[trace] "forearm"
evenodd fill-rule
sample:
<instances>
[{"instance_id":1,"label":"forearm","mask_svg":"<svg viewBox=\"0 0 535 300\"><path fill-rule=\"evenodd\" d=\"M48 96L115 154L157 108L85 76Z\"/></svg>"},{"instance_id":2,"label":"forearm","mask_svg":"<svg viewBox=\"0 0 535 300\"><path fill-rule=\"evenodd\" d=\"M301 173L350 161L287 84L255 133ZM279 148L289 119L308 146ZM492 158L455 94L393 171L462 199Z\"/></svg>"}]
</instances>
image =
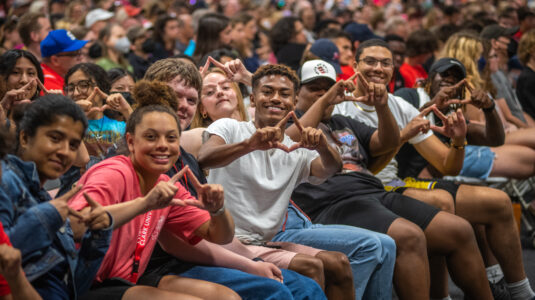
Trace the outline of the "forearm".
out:
<instances>
[{"instance_id":1,"label":"forearm","mask_svg":"<svg viewBox=\"0 0 535 300\"><path fill-rule=\"evenodd\" d=\"M464 149L457 149L452 146L449 151L445 158L443 166L443 170L440 171L445 175L458 175L462 169L463 164L464 160ZM464 145L464 139L461 141L452 141L453 145L460 146Z\"/></svg>"},{"instance_id":2,"label":"forearm","mask_svg":"<svg viewBox=\"0 0 535 300\"><path fill-rule=\"evenodd\" d=\"M400 131L396 121L387 105L376 107L376 110L378 118L378 129L379 147L373 150L375 155L380 155L389 152L393 149L398 147L401 143Z\"/></svg>"},{"instance_id":3,"label":"forearm","mask_svg":"<svg viewBox=\"0 0 535 300\"><path fill-rule=\"evenodd\" d=\"M251 150L247 143L247 139L245 141L238 143L206 147L206 145L202 147L199 152L198 159L199 165L203 168L216 168L223 167L229 164L240 157L245 155L251 152Z\"/></svg>"},{"instance_id":4,"label":"forearm","mask_svg":"<svg viewBox=\"0 0 535 300\"><path fill-rule=\"evenodd\" d=\"M7 278L6 276L6 280L10 288L11 292L12 299L21 300L38 300L42 299L41 297L35 290L24 275L22 267L16 278Z\"/></svg>"},{"instance_id":5,"label":"forearm","mask_svg":"<svg viewBox=\"0 0 535 300\"><path fill-rule=\"evenodd\" d=\"M116 229L120 227L134 218L139 215L147 212L148 209L145 203L144 198L136 198L135 200L129 201L107 206L105 208L111 215L114 221L113 228Z\"/></svg>"},{"instance_id":6,"label":"forearm","mask_svg":"<svg viewBox=\"0 0 535 300\"><path fill-rule=\"evenodd\" d=\"M228 210L224 210L226 211L220 215L216 216L212 216L209 225L206 235L204 238L208 241L218 244L227 244L231 242L234 236L234 224L233 219Z\"/></svg>"},{"instance_id":7,"label":"forearm","mask_svg":"<svg viewBox=\"0 0 535 300\"><path fill-rule=\"evenodd\" d=\"M401 147L399 146L379 156L373 158L371 162L368 166L368 170L374 174L376 174L386 167L395 156Z\"/></svg>"},{"instance_id":8,"label":"forearm","mask_svg":"<svg viewBox=\"0 0 535 300\"><path fill-rule=\"evenodd\" d=\"M325 96L329 94L325 94L313 104L299 120L300 124L304 127L308 127L317 128L322 119L324 111L329 107L329 99ZM299 130L295 124L293 124L285 130L285 134L286 134L295 141L300 141L300 134Z\"/></svg>"},{"instance_id":9,"label":"forearm","mask_svg":"<svg viewBox=\"0 0 535 300\"><path fill-rule=\"evenodd\" d=\"M486 123L485 128L485 133L486 139L490 146L499 146L504 144L505 138L505 134L504 130L503 125L496 109L489 111L484 111L485 119Z\"/></svg>"},{"instance_id":10,"label":"forearm","mask_svg":"<svg viewBox=\"0 0 535 300\"><path fill-rule=\"evenodd\" d=\"M327 178L333 175L337 172L341 170L342 166L342 161L340 156L338 152L333 148L328 145L318 148L317 152L320 154L321 168L316 168L312 167L312 175L316 177L323 178Z\"/></svg>"}]
</instances>

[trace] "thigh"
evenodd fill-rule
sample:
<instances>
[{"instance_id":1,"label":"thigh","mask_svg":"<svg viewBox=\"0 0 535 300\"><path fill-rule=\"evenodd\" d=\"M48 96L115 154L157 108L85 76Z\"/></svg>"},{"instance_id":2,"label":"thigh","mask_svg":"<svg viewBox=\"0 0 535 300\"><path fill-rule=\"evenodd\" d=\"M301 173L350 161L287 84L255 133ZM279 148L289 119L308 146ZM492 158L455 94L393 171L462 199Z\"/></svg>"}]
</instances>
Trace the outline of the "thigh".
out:
<instances>
[{"instance_id":1,"label":"thigh","mask_svg":"<svg viewBox=\"0 0 535 300\"><path fill-rule=\"evenodd\" d=\"M522 179L531 176L535 173L534 167L535 163L535 151L528 147L513 145L506 145L498 147L492 149L496 153L496 157L490 176L502 176L511 178Z\"/></svg>"},{"instance_id":2,"label":"thigh","mask_svg":"<svg viewBox=\"0 0 535 300\"><path fill-rule=\"evenodd\" d=\"M408 220L417 225L424 231L432 220L440 210L437 208L415 199L392 192L385 192L381 200L384 206L389 209L398 216Z\"/></svg>"},{"instance_id":3,"label":"thigh","mask_svg":"<svg viewBox=\"0 0 535 300\"><path fill-rule=\"evenodd\" d=\"M119 279L108 279L101 283L95 285L86 293L78 298L81 300L90 300L94 299L105 300L121 300L128 289L135 287L135 285L125 280L117 278Z\"/></svg>"}]
</instances>

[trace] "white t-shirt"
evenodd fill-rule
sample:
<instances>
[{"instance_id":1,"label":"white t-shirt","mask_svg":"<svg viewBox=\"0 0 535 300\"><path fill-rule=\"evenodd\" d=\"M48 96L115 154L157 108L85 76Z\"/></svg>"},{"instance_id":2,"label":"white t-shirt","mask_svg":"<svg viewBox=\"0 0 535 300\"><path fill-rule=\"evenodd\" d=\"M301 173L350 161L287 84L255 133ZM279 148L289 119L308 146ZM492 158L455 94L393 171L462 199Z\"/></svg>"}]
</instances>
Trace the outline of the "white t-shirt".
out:
<instances>
[{"instance_id":1,"label":"white t-shirt","mask_svg":"<svg viewBox=\"0 0 535 300\"><path fill-rule=\"evenodd\" d=\"M362 103L347 102L343 102L336 105L333 114L339 114L351 117L368 125L374 127L378 127L378 119L375 111L375 107L366 105ZM390 109L401 131L413 118L421 113L409 103L402 99L389 93L388 96L388 104ZM381 172L375 175L385 184L388 183L397 178L398 164L394 157L385 168ZM430 130L426 133L420 133L408 141L412 144L418 144L434 134Z\"/></svg>"},{"instance_id":2,"label":"white t-shirt","mask_svg":"<svg viewBox=\"0 0 535 300\"><path fill-rule=\"evenodd\" d=\"M279 149L272 149L264 151L254 151L237 159L225 167L210 170L207 182L220 184L224 187L225 199L225 205L232 215L236 226L236 235L240 240L269 241L279 231L284 219L293 189L302 182L322 183L318 178L310 176L310 168L311 162L320 155L315 151L300 148L290 153L285 152ZM241 142L251 137L257 129L253 122L239 122L233 119L225 118L212 123L207 129L209 134L214 134L222 138L226 144L231 144ZM289 146L295 144L286 134L282 144Z\"/></svg>"}]
</instances>

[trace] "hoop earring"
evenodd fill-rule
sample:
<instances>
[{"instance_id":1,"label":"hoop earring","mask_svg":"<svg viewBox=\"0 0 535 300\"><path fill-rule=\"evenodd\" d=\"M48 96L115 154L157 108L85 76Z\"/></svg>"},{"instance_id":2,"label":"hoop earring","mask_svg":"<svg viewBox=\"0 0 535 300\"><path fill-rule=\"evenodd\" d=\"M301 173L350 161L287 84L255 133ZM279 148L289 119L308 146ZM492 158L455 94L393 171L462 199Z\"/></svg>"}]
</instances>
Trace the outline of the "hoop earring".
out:
<instances>
[{"instance_id":1,"label":"hoop earring","mask_svg":"<svg viewBox=\"0 0 535 300\"><path fill-rule=\"evenodd\" d=\"M207 118L207 114L206 113L202 113L202 118L205 119Z\"/></svg>"}]
</instances>

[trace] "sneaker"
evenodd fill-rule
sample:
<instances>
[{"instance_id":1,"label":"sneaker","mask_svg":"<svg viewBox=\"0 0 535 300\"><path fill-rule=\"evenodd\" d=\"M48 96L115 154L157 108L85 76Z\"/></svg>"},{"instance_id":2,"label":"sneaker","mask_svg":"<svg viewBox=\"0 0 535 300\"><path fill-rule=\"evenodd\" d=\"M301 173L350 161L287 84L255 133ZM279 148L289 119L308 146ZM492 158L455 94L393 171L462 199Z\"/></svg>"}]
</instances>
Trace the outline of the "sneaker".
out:
<instances>
[{"instance_id":1,"label":"sneaker","mask_svg":"<svg viewBox=\"0 0 535 300\"><path fill-rule=\"evenodd\" d=\"M495 283L493 283L489 282L492 294L495 300L511 300L511 298L504 279L503 277L499 282Z\"/></svg>"}]
</instances>

